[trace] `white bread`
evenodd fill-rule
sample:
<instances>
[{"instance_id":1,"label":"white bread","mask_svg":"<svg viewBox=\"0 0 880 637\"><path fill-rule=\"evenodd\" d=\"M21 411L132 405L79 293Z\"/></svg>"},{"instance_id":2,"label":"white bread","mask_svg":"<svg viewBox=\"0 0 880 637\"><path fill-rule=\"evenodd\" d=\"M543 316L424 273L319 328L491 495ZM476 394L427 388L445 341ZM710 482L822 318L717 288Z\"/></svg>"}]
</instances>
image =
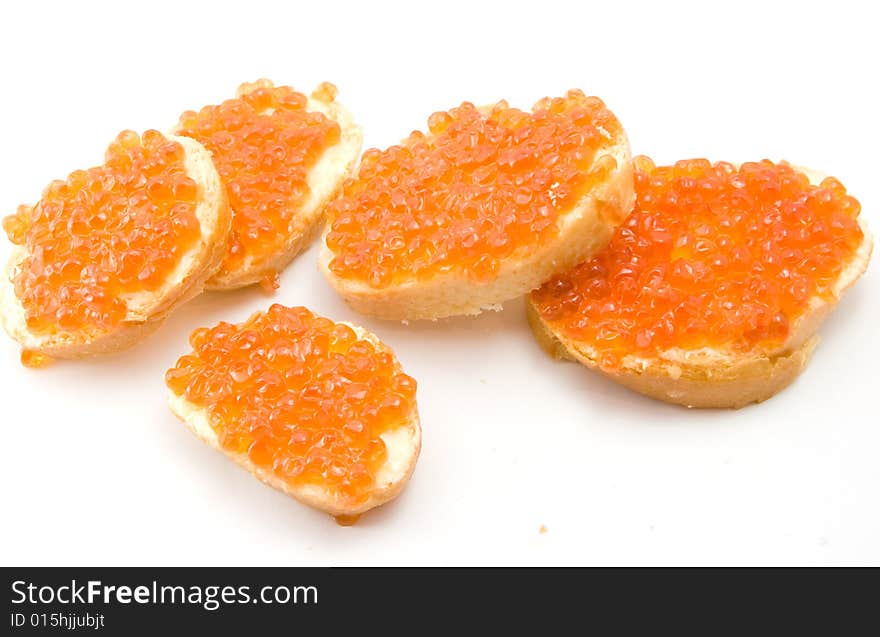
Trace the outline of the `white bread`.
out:
<instances>
[{"instance_id":1,"label":"white bread","mask_svg":"<svg viewBox=\"0 0 880 637\"><path fill-rule=\"evenodd\" d=\"M771 350L755 350L745 354L714 348L694 350L670 349L651 359L630 354L624 358L619 369L612 372L601 369L598 363L599 355L591 345L568 338L557 331L541 317L530 295L526 304L528 321L538 342L554 358L578 361L589 368L599 370L613 380L635 391L661 401L697 408L738 408L768 399L789 385L806 366L819 339L817 330L843 294L864 273L870 259L874 242L862 218L858 220L864 234L862 243L844 268L833 289L831 299L812 298L806 311L792 323L789 336L783 344ZM816 172L798 168L815 184L821 183L823 176Z\"/></svg>"},{"instance_id":2,"label":"white bread","mask_svg":"<svg viewBox=\"0 0 880 637\"><path fill-rule=\"evenodd\" d=\"M324 219L325 205L336 196L345 180L355 168L362 146L362 128L355 123L350 112L323 91L316 89L308 99L306 110L310 112L320 112L340 126L340 139L338 143L326 149L309 172L307 179L309 194L292 220L290 232L282 249L275 253L254 258L248 255L240 268L230 272L223 267L207 281L206 288L210 290L230 290L258 283L267 275L281 271L303 250L310 245ZM272 88L272 83L267 80L259 80L254 83L242 86L237 93L238 97L261 87Z\"/></svg>"},{"instance_id":3,"label":"white bread","mask_svg":"<svg viewBox=\"0 0 880 637\"><path fill-rule=\"evenodd\" d=\"M345 518L357 516L397 497L412 475L421 447L421 430L417 408L398 426L381 435L387 451L387 460L376 475L377 487L367 500L358 506L350 506L321 487L314 485L292 485L276 476L271 472L254 465L246 453L231 453L221 448L217 435L205 410L191 403L181 396L169 390L168 400L171 411L197 436L211 447L221 452L264 483L307 505L341 518L340 523L350 523ZM343 322L355 332L358 338L367 340L383 350L389 350L377 337L359 326Z\"/></svg>"},{"instance_id":4,"label":"white bread","mask_svg":"<svg viewBox=\"0 0 880 637\"><path fill-rule=\"evenodd\" d=\"M127 311L125 320L110 331L83 330L72 333L36 334L30 331L26 325L25 310L15 293L13 282L20 264L27 256L24 246L15 246L0 281L0 318L7 333L27 350L38 352L54 358L69 359L119 351L130 347L157 329L172 310L201 292L207 279L214 274L222 261L231 220L224 188L207 150L200 144L191 138L167 136L184 147L186 172L199 185L200 197L195 212L201 226L201 235L197 243L185 254L160 288L154 292L142 292L126 297Z\"/></svg>"},{"instance_id":5,"label":"white bread","mask_svg":"<svg viewBox=\"0 0 880 637\"><path fill-rule=\"evenodd\" d=\"M318 265L334 288L352 308L361 313L387 320L432 320L459 315L475 315L484 310L498 310L503 302L516 298L538 287L555 273L565 270L590 257L608 243L615 229L631 211L635 200L633 175L629 145L626 134L622 131L609 150L595 154L594 162L605 156L612 156L617 164L607 179L594 187L568 210L561 213L557 221L559 231L556 237L524 258L508 258L501 262L496 278L485 284L475 283L460 268L424 281L410 280L377 290L364 283L338 277L330 271L329 265L334 256L323 238ZM488 112L492 107L482 107L482 112Z\"/></svg>"}]
</instances>

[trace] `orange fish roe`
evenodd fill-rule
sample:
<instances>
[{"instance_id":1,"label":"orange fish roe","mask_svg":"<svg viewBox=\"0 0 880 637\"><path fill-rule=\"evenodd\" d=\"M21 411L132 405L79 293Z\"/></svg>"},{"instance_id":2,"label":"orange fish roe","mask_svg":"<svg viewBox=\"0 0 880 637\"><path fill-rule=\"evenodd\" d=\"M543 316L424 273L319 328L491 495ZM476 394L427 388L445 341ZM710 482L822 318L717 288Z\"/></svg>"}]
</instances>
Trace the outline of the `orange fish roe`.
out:
<instances>
[{"instance_id":1,"label":"orange fish roe","mask_svg":"<svg viewBox=\"0 0 880 637\"><path fill-rule=\"evenodd\" d=\"M657 167L646 157L635 158L637 206L602 253L544 284L532 297L543 318L568 337L591 345L599 351L601 365L613 370L627 353L650 355L672 348L722 347L742 351L781 345L788 336L791 324L804 312L811 297L829 297L842 270L864 238L857 219L861 206L836 179L828 177L818 185L811 185L807 176L785 163L745 163L741 167L699 159L678 162L673 166Z\"/></svg>"},{"instance_id":2,"label":"orange fish roe","mask_svg":"<svg viewBox=\"0 0 880 637\"><path fill-rule=\"evenodd\" d=\"M375 485L376 473L386 460L386 447L380 435L402 425L416 413L416 381L402 372L391 351L358 337L352 328L315 315L303 307L289 308L274 303L265 313L257 313L241 325L222 323L213 328L197 329L189 338L194 351L180 358L175 367L166 372L166 383L174 393L207 410L223 450L236 454L246 454L252 463L292 485L320 485L352 505L366 501Z\"/></svg>"},{"instance_id":3,"label":"orange fish roe","mask_svg":"<svg viewBox=\"0 0 880 637\"><path fill-rule=\"evenodd\" d=\"M215 165L226 187L233 218L223 271L234 271L248 259L256 259L273 254L284 247L289 236L296 231L296 214L309 193L307 175L325 150L339 142L341 134L339 124L321 113L307 111L308 98L287 86L275 87L267 79L243 85L238 90L239 97L225 101L217 106L207 106L197 113L189 110L181 115L178 134L194 138L211 151ZM336 93L334 85L325 83L315 91L314 97L331 102Z\"/></svg>"},{"instance_id":4,"label":"orange fish roe","mask_svg":"<svg viewBox=\"0 0 880 637\"><path fill-rule=\"evenodd\" d=\"M262 290L267 294L272 294L280 288L280 273L273 270L268 272L260 279L259 284Z\"/></svg>"},{"instance_id":5,"label":"orange fish roe","mask_svg":"<svg viewBox=\"0 0 880 637\"><path fill-rule=\"evenodd\" d=\"M339 526L352 526L357 523L360 518L360 515L335 515L335 520Z\"/></svg>"},{"instance_id":6,"label":"orange fish roe","mask_svg":"<svg viewBox=\"0 0 880 637\"><path fill-rule=\"evenodd\" d=\"M595 153L608 146L622 132L619 122L598 97L586 97L581 91L571 91L563 98L545 98L536 104L533 114L509 107L503 100L482 112L469 102L447 112L434 113L428 120L429 136L416 131L401 144L382 151L374 149L363 154L358 176L345 182L343 195L327 208L332 224L325 242L334 255L328 267L335 275L382 288L415 277L421 280L454 270L464 272L474 281L492 281L503 259L528 254L558 235L557 221L590 187L616 167L615 159L607 155L594 165Z\"/></svg>"},{"instance_id":7,"label":"orange fish roe","mask_svg":"<svg viewBox=\"0 0 880 637\"><path fill-rule=\"evenodd\" d=\"M51 357L33 350L23 349L20 356L21 365L34 369L38 369L43 368L51 364L53 360Z\"/></svg>"},{"instance_id":8,"label":"orange fish roe","mask_svg":"<svg viewBox=\"0 0 880 637\"><path fill-rule=\"evenodd\" d=\"M27 328L36 333L73 332L82 329L106 331L126 318L128 296L157 290L200 236L200 225L195 212L199 195L198 185L186 174L184 147L151 129L142 135L124 130L108 148L103 166L72 172L66 181L55 180L46 188L37 206L20 206L17 213L4 219L2 224L11 242L25 247L27 254L14 281L15 292L25 310Z\"/></svg>"}]
</instances>

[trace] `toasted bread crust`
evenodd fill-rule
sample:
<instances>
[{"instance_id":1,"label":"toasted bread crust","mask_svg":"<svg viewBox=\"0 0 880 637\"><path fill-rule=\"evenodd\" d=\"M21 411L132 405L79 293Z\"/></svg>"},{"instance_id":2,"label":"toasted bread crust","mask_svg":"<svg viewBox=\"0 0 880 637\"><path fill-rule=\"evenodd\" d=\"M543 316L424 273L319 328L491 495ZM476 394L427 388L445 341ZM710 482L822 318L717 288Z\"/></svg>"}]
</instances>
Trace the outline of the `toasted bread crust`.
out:
<instances>
[{"instance_id":1,"label":"toasted bread crust","mask_svg":"<svg viewBox=\"0 0 880 637\"><path fill-rule=\"evenodd\" d=\"M565 337L542 318L531 297L526 302L527 320L539 344L554 358L572 360L599 371L615 381L635 391L664 402L699 408L738 408L768 399L792 383L806 366L820 338L815 333L842 296L866 270L873 248L873 240L863 220L859 219L865 238L839 277L831 299L812 298L807 309L793 324L788 339L777 348L743 354L711 349L695 351L669 350L656 357L645 358L634 355L626 356L618 369L612 371L600 368L598 354L591 345ZM823 178L818 173L804 170L815 184Z\"/></svg>"},{"instance_id":2,"label":"toasted bread crust","mask_svg":"<svg viewBox=\"0 0 880 637\"><path fill-rule=\"evenodd\" d=\"M34 334L27 328L24 308L15 294L13 281L20 263L28 256L22 247L15 247L0 280L0 318L7 333L25 348L59 359L74 359L121 351L134 345L156 330L172 310L202 292L208 278L216 272L222 262L231 221L225 190L205 148L191 138L168 136L185 148L187 173L198 183L203 194L196 211L202 230L198 244L186 255L164 285L155 293L139 295L128 300L128 312L125 320L109 332L89 331L43 335Z\"/></svg>"},{"instance_id":3,"label":"toasted bread crust","mask_svg":"<svg viewBox=\"0 0 880 637\"><path fill-rule=\"evenodd\" d=\"M307 110L320 112L340 125L341 134L339 142L326 150L311 171L307 179L309 186L309 197L300 207L293 220L291 231L283 247L277 252L246 260L242 267L230 271L222 267L207 281L206 289L219 291L236 289L258 283L266 276L283 270L296 256L310 245L324 221L325 207L339 192L345 179L351 175L357 163L362 145L362 128L355 123L352 114L341 105L316 90L308 99ZM272 86L267 80L250 85L250 90L254 90L259 86Z\"/></svg>"},{"instance_id":4,"label":"toasted bread crust","mask_svg":"<svg viewBox=\"0 0 880 637\"><path fill-rule=\"evenodd\" d=\"M335 290L352 308L361 313L386 320L432 320L459 315L476 315L484 310L499 309L503 302L516 298L538 287L555 273L565 270L590 257L607 244L616 228L631 211L635 200L632 168L628 139L623 131L612 148L595 156L611 155L617 164L608 179L595 187L569 210L560 215L558 237L524 258L503 260L495 279L485 284L475 283L463 272L457 270L422 281L409 281L377 290L364 283L338 277L330 271L329 265L334 256L323 238L318 266Z\"/></svg>"},{"instance_id":5,"label":"toasted bread crust","mask_svg":"<svg viewBox=\"0 0 880 637\"><path fill-rule=\"evenodd\" d=\"M335 516L356 516L385 503L398 496L413 473L421 448L421 430L417 408L396 428L382 435L387 448L387 462L377 475L378 487L366 501L356 506L348 505L324 489L314 485L292 485L276 476L271 472L254 465L246 453L232 453L222 449L206 411L169 390L168 399L170 409L189 429L205 443L228 457L265 484L284 493L302 503ZM361 338L368 340L378 348L389 350L379 339L359 326L346 323Z\"/></svg>"},{"instance_id":6,"label":"toasted bread crust","mask_svg":"<svg viewBox=\"0 0 880 637\"><path fill-rule=\"evenodd\" d=\"M563 339L551 330L541 318L532 302L526 304L528 322L538 342L547 353L556 359L576 361L592 369L600 370L608 377L634 391L664 402L699 408L737 408L768 399L789 385L805 367L819 338L813 337L794 350L773 357L765 356L741 360L731 365L689 365L654 359L640 359L613 372L601 370L595 350L574 341Z\"/></svg>"}]
</instances>

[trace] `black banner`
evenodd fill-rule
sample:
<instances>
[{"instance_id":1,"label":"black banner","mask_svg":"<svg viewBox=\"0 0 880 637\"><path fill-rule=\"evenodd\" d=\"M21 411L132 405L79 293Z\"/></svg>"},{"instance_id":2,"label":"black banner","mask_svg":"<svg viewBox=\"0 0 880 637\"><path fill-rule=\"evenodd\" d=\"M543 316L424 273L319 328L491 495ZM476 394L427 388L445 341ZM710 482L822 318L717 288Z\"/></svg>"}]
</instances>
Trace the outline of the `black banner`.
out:
<instances>
[{"instance_id":1,"label":"black banner","mask_svg":"<svg viewBox=\"0 0 880 637\"><path fill-rule=\"evenodd\" d=\"M773 626L786 629L803 622L814 628L824 625L838 635L846 625L862 626L869 635L876 630L880 580L876 571L670 570L628 569L378 569L74 568L62 569L4 568L7 608L3 635L70 634L134 635L193 630L250 635L271 627L287 634L315 628L326 634L393 634L431 632L441 626L470 634L480 625L495 633L501 626L541 628L539 635L590 632L599 626L614 627L616 632L648 626L652 633L661 628L693 629L709 636L736 626L760 633Z\"/></svg>"}]
</instances>

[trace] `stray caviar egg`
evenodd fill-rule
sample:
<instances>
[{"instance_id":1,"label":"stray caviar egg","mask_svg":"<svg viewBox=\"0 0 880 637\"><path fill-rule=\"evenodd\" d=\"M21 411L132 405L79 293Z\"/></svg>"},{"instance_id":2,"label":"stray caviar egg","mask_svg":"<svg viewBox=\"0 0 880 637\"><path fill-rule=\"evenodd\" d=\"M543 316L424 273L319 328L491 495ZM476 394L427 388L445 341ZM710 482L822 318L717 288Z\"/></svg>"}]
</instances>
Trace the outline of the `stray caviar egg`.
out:
<instances>
[{"instance_id":1,"label":"stray caviar egg","mask_svg":"<svg viewBox=\"0 0 880 637\"><path fill-rule=\"evenodd\" d=\"M25 349L21 353L20 358L21 364L26 367L37 369L43 368L51 364L54 360L49 356L33 350Z\"/></svg>"},{"instance_id":2,"label":"stray caviar egg","mask_svg":"<svg viewBox=\"0 0 880 637\"><path fill-rule=\"evenodd\" d=\"M28 330L42 334L83 330L107 331L125 319L128 296L157 291L201 235L196 211L200 189L186 171L184 147L151 129L142 135L124 130L108 148L104 165L71 173L66 181L53 181L44 191L41 200L34 206L20 206L17 212L2 221L9 240L23 248L26 254L14 277L14 290L24 309Z\"/></svg>"},{"instance_id":3,"label":"stray caviar egg","mask_svg":"<svg viewBox=\"0 0 880 637\"><path fill-rule=\"evenodd\" d=\"M580 91L569 91L565 97L541 100L531 113L511 108L503 101L483 110L467 102L449 111L434 113L428 120L429 135L417 131L400 144L382 151L374 149L363 154L357 177L346 181L342 195L327 208L331 225L325 241L333 256L328 268L337 276L381 288L414 278L421 280L452 271L464 272L473 282L493 281L504 259L526 256L558 235L560 217L594 185L617 167L611 154L596 155L619 139L621 125L599 98L586 96Z\"/></svg>"},{"instance_id":4,"label":"stray caviar egg","mask_svg":"<svg viewBox=\"0 0 880 637\"><path fill-rule=\"evenodd\" d=\"M166 374L166 382L171 391L207 411L223 451L246 455L250 462L288 484L320 486L351 506L366 501L376 487L376 476L388 457L382 435L403 426L412 427L416 416L416 381L402 372L391 350L363 336L347 325L324 319L301 307L289 308L276 304L239 325L224 324L196 330L189 339L194 352L181 358Z\"/></svg>"},{"instance_id":5,"label":"stray caviar egg","mask_svg":"<svg viewBox=\"0 0 880 637\"><path fill-rule=\"evenodd\" d=\"M259 284L262 290L268 294L272 294L280 288L280 273L274 270L271 270L264 274L260 279Z\"/></svg>"},{"instance_id":6,"label":"stray caviar egg","mask_svg":"<svg viewBox=\"0 0 880 637\"><path fill-rule=\"evenodd\" d=\"M807 176L786 163L752 162L736 166L723 162L713 164L704 159L680 161L674 165L657 167L646 156L634 159L637 199L635 208L603 252L566 273L553 278L531 296L543 318L568 338L587 343L597 350L602 367L615 369L627 353L648 356L673 348L694 349L705 347L726 348L741 351L779 346L787 339L793 322L804 313L811 298L833 296L835 282L864 239L858 220L860 205L836 179L830 177L813 185Z\"/></svg>"},{"instance_id":7,"label":"stray caviar egg","mask_svg":"<svg viewBox=\"0 0 880 637\"><path fill-rule=\"evenodd\" d=\"M338 515L334 517L336 521L339 526L351 526L357 523L360 518L360 515Z\"/></svg>"},{"instance_id":8,"label":"stray caviar egg","mask_svg":"<svg viewBox=\"0 0 880 637\"><path fill-rule=\"evenodd\" d=\"M232 213L232 227L222 271L234 271L246 263L257 262L284 249L289 238L300 231L297 214L310 192L307 176L325 150L339 142L341 133L338 123L309 106L309 98L287 86L274 87L267 79L239 86L238 96L219 105L206 106L198 112L189 111L182 114L178 127L178 134L194 138L210 151L219 174L225 185ZM312 94L315 99L330 103L336 95L335 87L325 82Z\"/></svg>"}]
</instances>

